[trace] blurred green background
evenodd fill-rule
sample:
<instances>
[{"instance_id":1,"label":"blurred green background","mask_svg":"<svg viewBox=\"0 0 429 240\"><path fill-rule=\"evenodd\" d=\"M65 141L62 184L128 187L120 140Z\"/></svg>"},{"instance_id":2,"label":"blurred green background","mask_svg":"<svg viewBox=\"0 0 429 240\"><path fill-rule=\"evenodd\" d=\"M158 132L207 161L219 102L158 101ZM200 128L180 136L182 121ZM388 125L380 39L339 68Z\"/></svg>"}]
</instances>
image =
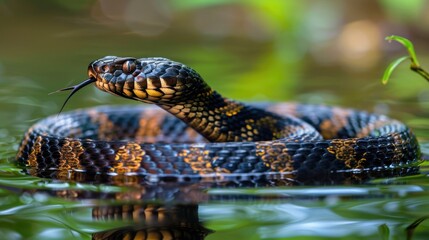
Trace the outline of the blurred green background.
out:
<instances>
[{"instance_id":1,"label":"blurred green background","mask_svg":"<svg viewBox=\"0 0 429 240\"><path fill-rule=\"evenodd\" d=\"M295 101L336 103L348 106L370 109L388 101L427 98L426 83L416 75L406 70L406 64L394 76L388 87L381 86L379 79L388 62L407 52L398 44L384 42L384 37L393 34L407 37L414 42L424 67L427 62L427 41L429 34L429 3L420 0L352 1L264 1L250 0L220 1L208 0L194 1L190 0L164 1L153 0L133 1L95 0L59 1L4 1L0 2L0 27L2 31L0 42L0 80L2 91L1 109L12 109L19 112L20 120L47 115L55 113L64 98L64 94L46 95L52 91L85 80L88 62L107 55L144 57L151 56L161 56L180 61L195 68L212 86L228 97L249 101ZM121 100L88 88L69 104L68 109L103 104L122 103Z\"/></svg>"},{"instance_id":2,"label":"blurred green background","mask_svg":"<svg viewBox=\"0 0 429 240\"><path fill-rule=\"evenodd\" d=\"M88 64L95 59L108 55L143 57L160 56L182 62L196 69L211 86L228 97L245 101L294 101L332 104L386 113L404 121L415 129L425 152L429 136L428 113L429 88L426 81L408 69L407 64L401 65L386 87L381 84L380 79L386 66L395 58L406 55L405 49L397 43L388 43L383 38L393 34L406 37L413 41L422 66L429 68L429 0L301 0L229 0L75 0L71 1L55 0L34 1L14 0L0 0L0 235L12 239L72 239L89 238L92 232L113 227L92 222L86 203L64 200L43 195L22 193L23 189L58 188L22 174L13 164L13 158L20 140L27 128L37 120L52 114L57 114L67 94L47 94L58 89L75 84L85 79ZM398 180L399 186L334 187L329 195L323 188L310 189L319 197L306 201L299 201L300 196L309 194L307 189L271 189L270 196L298 195L296 201L265 202L205 204L200 212L210 228L216 231L208 239L242 238L247 239L339 239L405 239L404 229L417 218L429 215L427 206L429 190L427 176L421 176L415 180ZM88 87L78 93L68 104L65 110L98 105L132 103ZM429 224L425 221L414 239L426 239ZM338 235L329 229L342 229ZM346 197L336 196L340 192L346 192ZM355 196L356 191L363 195Z\"/></svg>"}]
</instances>

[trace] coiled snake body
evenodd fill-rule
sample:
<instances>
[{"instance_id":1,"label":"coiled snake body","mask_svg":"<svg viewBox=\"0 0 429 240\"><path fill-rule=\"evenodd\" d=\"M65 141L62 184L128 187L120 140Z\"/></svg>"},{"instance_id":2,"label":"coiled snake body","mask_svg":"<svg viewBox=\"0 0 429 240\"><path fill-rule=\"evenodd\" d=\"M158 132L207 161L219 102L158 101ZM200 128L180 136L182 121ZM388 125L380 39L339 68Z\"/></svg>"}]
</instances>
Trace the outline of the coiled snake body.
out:
<instances>
[{"instance_id":1,"label":"coiled snake body","mask_svg":"<svg viewBox=\"0 0 429 240\"><path fill-rule=\"evenodd\" d=\"M26 165L32 174L43 176L45 171L56 172L51 177L61 178L72 172L81 172L136 175L149 177L153 180L165 179L177 181L234 179L239 180L261 176L284 177L301 182L322 182L344 180L351 175L358 179L366 177L371 174L386 176L397 176L416 172L420 152L416 138L409 128L400 122L383 116L350 109L323 106L291 104L262 104L258 106L248 105L225 98L210 88L194 70L180 63L163 58L125 58L108 56L91 63L88 68L89 79L78 85L62 90L73 90L69 97L86 85L94 83L97 88L115 95L157 105L161 108L135 106L99 107L73 111L44 119L32 126L22 141L17 156L19 162Z\"/></svg>"}]
</instances>

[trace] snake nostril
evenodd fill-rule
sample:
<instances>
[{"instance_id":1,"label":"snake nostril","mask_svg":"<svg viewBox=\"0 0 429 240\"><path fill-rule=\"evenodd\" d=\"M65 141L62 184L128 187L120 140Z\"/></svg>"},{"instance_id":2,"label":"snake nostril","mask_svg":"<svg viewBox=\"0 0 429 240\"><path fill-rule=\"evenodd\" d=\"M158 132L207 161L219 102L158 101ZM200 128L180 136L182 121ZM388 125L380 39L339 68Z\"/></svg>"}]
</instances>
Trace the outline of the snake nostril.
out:
<instances>
[{"instance_id":1,"label":"snake nostril","mask_svg":"<svg viewBox=\"0 0 429 240\"><path fill-rule=\"evenodd\" d=\"M94 69L92 64L91 63L88 67L88 71L87 73L90 78L96 78L97 73L96 72Z\"/></svg>"}]
</instances>

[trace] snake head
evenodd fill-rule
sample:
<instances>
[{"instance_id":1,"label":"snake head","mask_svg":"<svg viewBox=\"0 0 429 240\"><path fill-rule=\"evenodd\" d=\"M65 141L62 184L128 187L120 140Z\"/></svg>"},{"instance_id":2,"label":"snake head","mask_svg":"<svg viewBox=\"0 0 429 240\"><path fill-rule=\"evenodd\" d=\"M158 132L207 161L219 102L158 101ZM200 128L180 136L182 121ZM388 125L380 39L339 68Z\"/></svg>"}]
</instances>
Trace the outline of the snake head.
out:
<instances>
[{"instance_id":1,"label":"snake head","mask_svg":"<svg viewBox=\"0 0 429 240\"><path fill-rule=\"evenodd\" d=\"M194 70L180 63L164 58L143 58L139 59L128 57L107 56L91 63L88 68L88 74L91 79L96 79L95 83L96 87L105 92L148 103L154 103L160 105L173 105L187 100L203 90L209 88Z\"/></svg>"}]
</instances>

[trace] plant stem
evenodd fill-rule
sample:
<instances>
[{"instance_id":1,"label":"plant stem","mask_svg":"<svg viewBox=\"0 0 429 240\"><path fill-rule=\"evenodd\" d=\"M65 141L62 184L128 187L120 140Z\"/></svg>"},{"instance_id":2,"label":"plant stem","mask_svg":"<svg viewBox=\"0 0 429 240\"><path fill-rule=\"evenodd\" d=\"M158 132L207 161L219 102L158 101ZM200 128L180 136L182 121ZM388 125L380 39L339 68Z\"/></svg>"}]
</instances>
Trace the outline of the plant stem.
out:
<instances>
[{"instance_id":1,"label":"plant stem","mask_svg":"<svg viewBox=\"0 0 429 240\"><path fill-rule=\"evenodd\" d=\"M429 82L429 73L423 69L418 65L417 65L413 62L410 67L410 69L414 71L420 75L424 78Z\"/></svg>"}]
</instances>

